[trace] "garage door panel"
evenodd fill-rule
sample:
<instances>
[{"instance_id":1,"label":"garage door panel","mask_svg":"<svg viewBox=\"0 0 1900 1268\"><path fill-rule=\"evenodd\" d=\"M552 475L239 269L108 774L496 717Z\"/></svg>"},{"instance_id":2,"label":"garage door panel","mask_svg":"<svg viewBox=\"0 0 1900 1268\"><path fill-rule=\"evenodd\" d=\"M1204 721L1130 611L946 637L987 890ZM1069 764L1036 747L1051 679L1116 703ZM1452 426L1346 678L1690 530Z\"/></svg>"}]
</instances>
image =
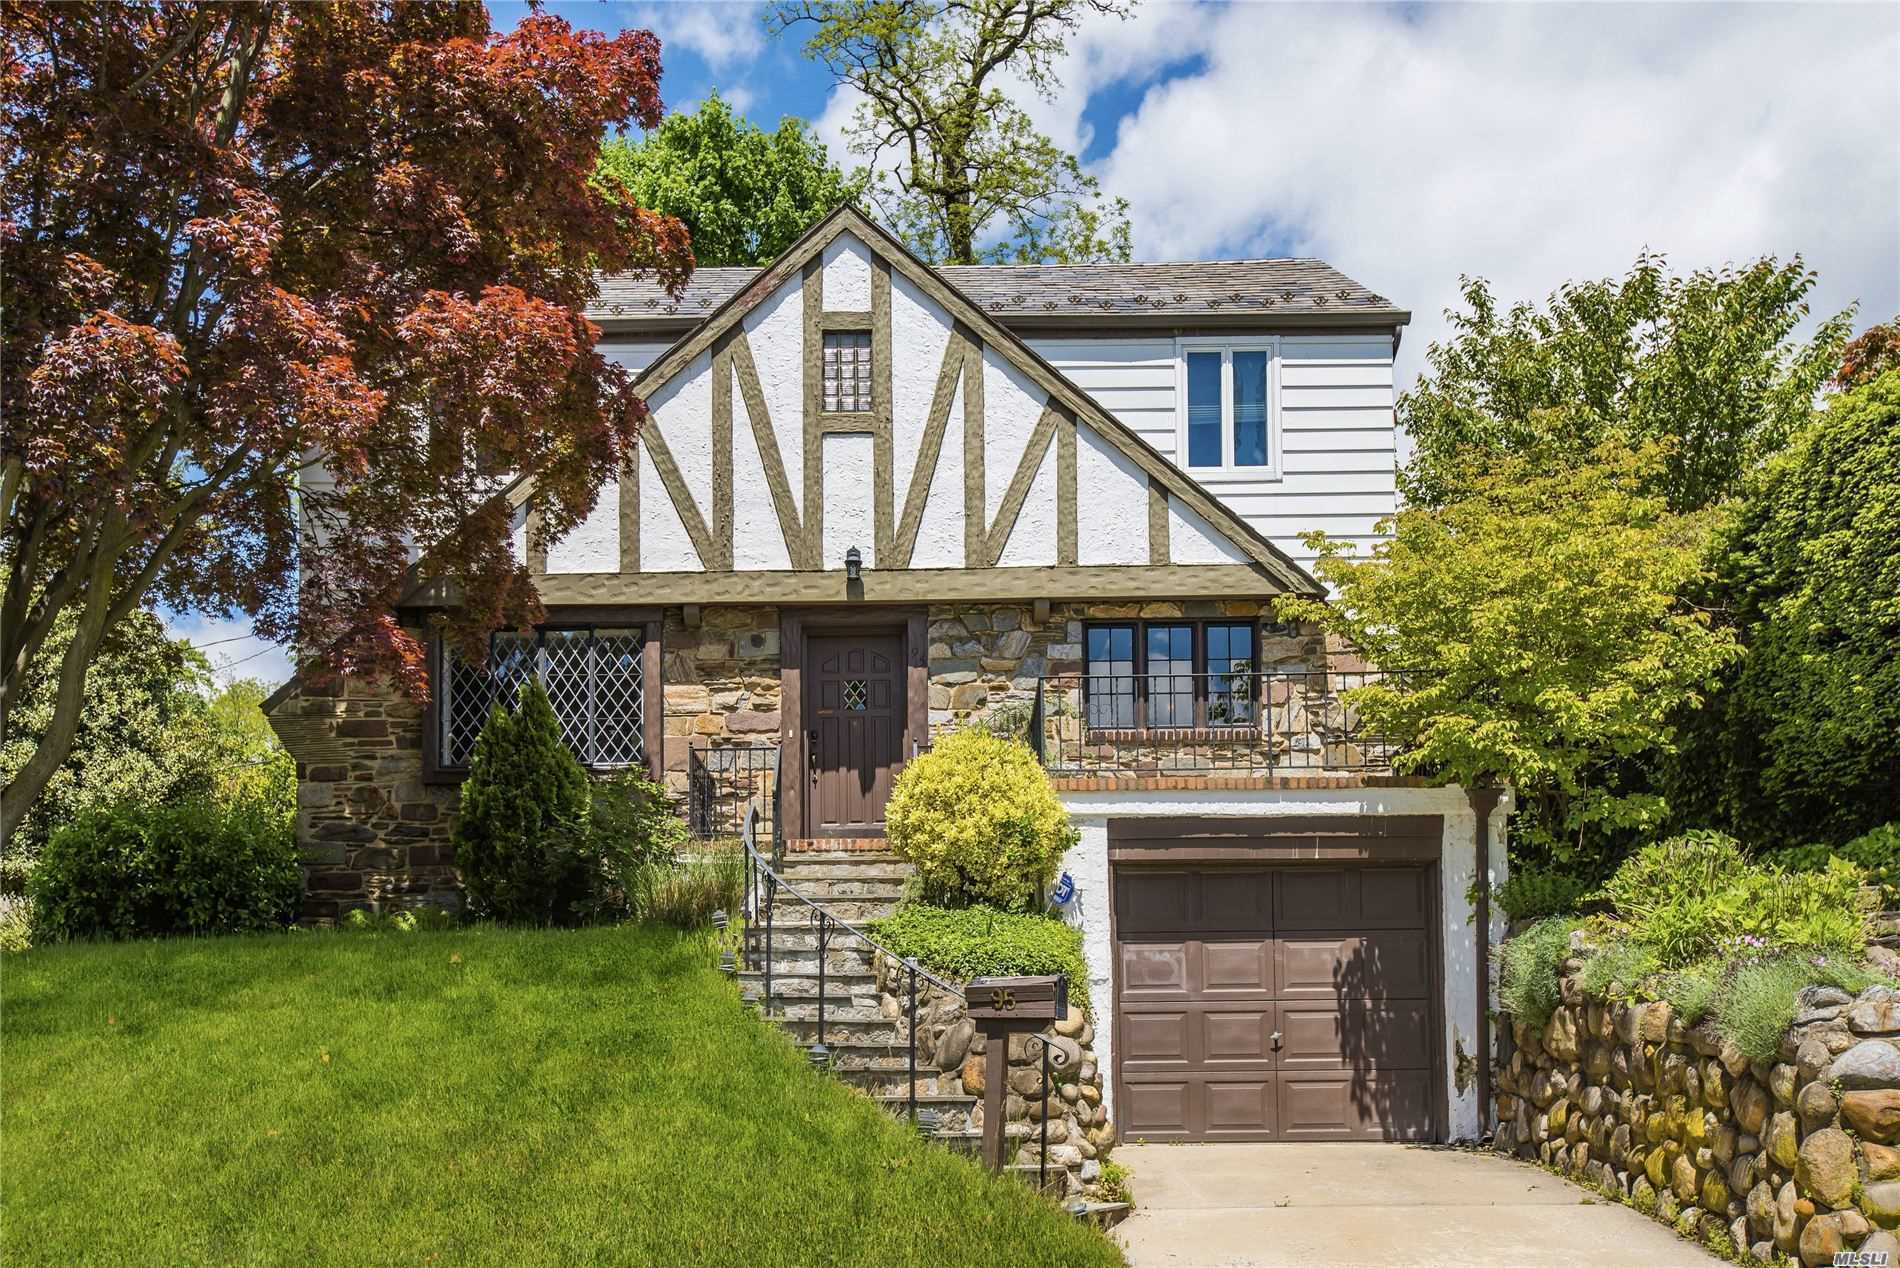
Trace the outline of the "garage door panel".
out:
<instances>
[{"instance_id":1,"label":"garage door panel","mask_svg":"<svg viewBox=\"0 0 1900 1268\"><path fill-rule=\"evenodd\" d=\"M1289 1140L1420 1140L1429 1137L1428 1076L1425 1072L1402 1072L1389 1075L1286 1075L1278 1082L1278 1138Z\"/></svg>"},{"instance_id":2,"label":"garage door panel","mask_svg":"<svg viewBox=\"0 0 1900 1268\"><path fill-rule=\"evenodd\" d=\"M1269 1139L1275 1132L1278 1098L1275 1080L1269 1077L1236 1080L1210 1079L1203 1086L1205 1112L1204 1135L1211 1139Z\"/></svg>"},{"instance_id":3,"label":"garage door panel","mask_svg":"<svg viewBox=\"0 0 1900 1268\"><path fill-rule=\"evenodd\" d=\"M1270 1007L1240 1010L1211 1009L1201 1013L1202 1059L1207 1064L1251 1063L1270 1068L1274 1060L1271 1036L1276 1028L1276 1011Z\"/></svg>"},{"instance_id":4,"label":"garage door panel","mask_svg":"<svg viewBox=\"0 0 1900 1268\"><path fill-rule=\"evenodd\" d=\"M1249 932L1272 929L1274 873L1266 870L1221 869L1197 873L1198 911L1191 912L1196 930Z\"/></svg>"},{"instance_id":5,"label":"garage door panel","mask_svg":"<svg viewBox=\"0 0 1900 1268\"><path fill-rule=\"evenodd\" d=\"M1199 944L1201 963L1200 986L1205 995L1229 996L1246 994L1270 997L1275 993L1273 966L1275 955L1275 943L1270 939L1207 941Z\"/></svg>"},{"instance_id":6,"label":"garage door panel","mask_svg":"<svg viewBox=\"0 0 1900 1268\"><path fill-rule=\"evenodd\" d=\"M1171 933L1178 934L1193 927L1189 901L1198 875L1187 871L1157 871L1143 871L1138 877L1123 877L1116 887L1116 923L1123 937Z\"/></svg>"},{"instance_id":7,"label":"garage door panel","mask_svg":"<svg viewBox=\"0 0 1900 1268\"><path fill-rule=\"evenodd\" d=\"M1168 1068L1184 1069L1194 1057L1193 1031L1199 1024L1198 1017L1186 1011L1123 1011L1119 1028L1125 1069L1132 1073Z\"/></svg>"},{"instance_id":8,"label":"garage door panel","mask_svg":"<svg viewBox=\"0 0 1900 1268\"><path fill-rule=\"evenodd\" d=\"M1429 991L1429 942L1423 929L1354 933L1289 934L1277 940L1277 994L1283 998L1417 998Z\"/></svg>"},{"instance_id":9,"label":"garage door panel","mask_svg":"<svg viewBox=\"0 0 1900 1268\"><path fill-rule=\"evenodd\" d=\"M1415 868L1365 868L1356 872L1361 907L1355 924L1364 929L1421 928L1426 924L1428 911L1424 872Z\"/></svg>"},{"instance_id":10,"label":"garage door panel","mask_svg":"<svg viewBox=\"0 0 1900 1268\"><path fill-rule=\"evenodd\" d=\"M1281 1069L1369 1070L1391 1068L1425 1068L1431 1064L1427 1038L1428 1010L1424 1000L1379 1004L1351 1001L1331 1005L1305 1001L1284 1004L1279 1013L1284 1038L1280 1058Z\"/></svg>"},{"instance_id":11,"label":"garage door panel","mask_svg":"<svg viewBox=\"0 0 1900 1268\"><path fill-rule=\"evenodd\" d=\"M1145 1137L1159 1139L1179 1138L1189 1132L1190 1093L1198 1090L1185 1081L1129 1081L1123 1089L1123 1104L1120 1109L1125 1125L1119 1133L1124 1137Z\"/></svg>"},{"instance_id":12,"label":"garage door panel","mask_svg":"<svg viewBox=\"0 0 1900 1268\"><path fill-rule=\"evenodd\" d=\"M1185 943L1123 942L1120 948L1120 980L1123 985L1123 998L1136 1001L1185 998L1190 989L1189 945Z\"/></svg>"},{"instance_id":13,"label":"garage door panel","mask_svg":"<svg viewBox=\"0 0 1900 1268\"><path fill-rule=\"evenodd\" d=\"M1274 926L1278 931L1336 929L1349 927L1356 923L1357 897L1350 872L1344 869L1309 868L1288 871L1281 876L1276 892Z\"/></svg>"}]
</instances>

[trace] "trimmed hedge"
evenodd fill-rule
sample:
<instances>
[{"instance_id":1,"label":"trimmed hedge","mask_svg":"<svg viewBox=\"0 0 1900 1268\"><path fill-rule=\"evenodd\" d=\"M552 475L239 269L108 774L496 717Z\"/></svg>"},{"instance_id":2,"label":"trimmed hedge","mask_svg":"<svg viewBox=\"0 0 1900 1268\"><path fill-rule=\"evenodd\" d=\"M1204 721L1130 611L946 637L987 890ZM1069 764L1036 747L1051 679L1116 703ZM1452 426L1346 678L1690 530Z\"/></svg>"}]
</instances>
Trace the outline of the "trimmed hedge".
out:
<instances>
[{"instance_id":1,"label":"trimmed hedge","mask_svg":"<svg viewBox=\"0 0 1900 1268\"><path fill-rule=\"evenodd\" d=\"M922 966L957 983L974 976L1041 975L1061 974L1067 976L1070 1002L1091 1013L1087 971L1078 929L1055 917L1009 912L981 906L953 910L909 900L899 905L892 915L874 924L872 935L898 956L917 959Z\"/></svg>"},{"instance_id":2,"label":"trimmed hedge","mask_svg":"<svg viewBox=\"0 0 1900 1268\"><path fill-rule=\"evenodd\" d=\"M205 798L161 806L126 804L85 812L54 832L42 850L30 882L34 942L75 938L127 938L264 931L285 927L294 919L303 888L291 826L274 807L251 801L225 807Z\"/></svg>"}]
</instances>

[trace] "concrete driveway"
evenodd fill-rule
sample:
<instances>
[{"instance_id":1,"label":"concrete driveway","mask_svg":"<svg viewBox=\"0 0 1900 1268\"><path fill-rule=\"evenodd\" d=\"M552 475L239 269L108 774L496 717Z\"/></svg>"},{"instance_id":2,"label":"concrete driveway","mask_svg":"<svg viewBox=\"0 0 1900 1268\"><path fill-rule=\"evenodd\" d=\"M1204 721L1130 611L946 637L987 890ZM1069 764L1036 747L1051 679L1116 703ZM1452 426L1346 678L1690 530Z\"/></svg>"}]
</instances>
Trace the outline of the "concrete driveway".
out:
<instances>
[{"instance_id":1,"label":"concrete driveway","mask_svg":"<svg viewBox=\"0 0 1900 1268\"><path fill-rule=\"evenodd\" d=\"M1386 1144L1270 1144L1122 1145L1114 1158L1130 1168L1136 1209L1116 1230L1134 1268L1322 1268L1331 1264L1356 1268L1575 1268L1706 1268L1720 1262L1652 1220L1526 1165L1487 1154Z\"/></svg>"}]
</instances>

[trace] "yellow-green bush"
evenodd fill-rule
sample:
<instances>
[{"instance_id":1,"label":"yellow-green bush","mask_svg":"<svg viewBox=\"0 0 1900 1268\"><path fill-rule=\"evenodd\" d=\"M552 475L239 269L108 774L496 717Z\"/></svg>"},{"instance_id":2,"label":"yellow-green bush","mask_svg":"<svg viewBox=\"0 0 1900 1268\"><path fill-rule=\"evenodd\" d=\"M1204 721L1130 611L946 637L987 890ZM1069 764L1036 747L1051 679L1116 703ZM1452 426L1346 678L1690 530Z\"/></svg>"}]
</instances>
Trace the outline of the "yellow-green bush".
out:
<instances>
[{"instance_id":1,"label":"yellow-green bush","mask_svg":"<svg viewBox=\"0 0 1900 1268\"><path fill-rule=\"evenodd\" d=\"M1008 910L1023 910L1053 878L1057 862L1077 838L1068 816L1031 751L1020 742L999 737L977 728L965 728L946 736L908 764L898 778L887 807L887 834L895 852L916 866L925 900L948 907L984 903Z\"/></svg>"}]
</instances>

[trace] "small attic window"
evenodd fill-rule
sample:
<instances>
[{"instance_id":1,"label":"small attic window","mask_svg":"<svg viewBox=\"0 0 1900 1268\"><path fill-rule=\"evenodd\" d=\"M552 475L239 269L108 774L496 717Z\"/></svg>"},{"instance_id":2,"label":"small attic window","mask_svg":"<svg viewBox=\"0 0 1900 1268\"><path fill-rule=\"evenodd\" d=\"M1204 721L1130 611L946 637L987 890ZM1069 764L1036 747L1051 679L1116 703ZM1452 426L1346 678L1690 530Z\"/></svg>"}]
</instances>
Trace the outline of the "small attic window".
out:
<instances>
[{"instance_id":1,"label":"small attic window","mask_svg":"<svg viewBox=\"0 0 1900 1268\"><path fill-rule=\"evenodd\" d=\"M872 340L869 331L827 332L823 338L823 411L857 413L870 411L872 407Z\"/></svg>"}]
</instances>

